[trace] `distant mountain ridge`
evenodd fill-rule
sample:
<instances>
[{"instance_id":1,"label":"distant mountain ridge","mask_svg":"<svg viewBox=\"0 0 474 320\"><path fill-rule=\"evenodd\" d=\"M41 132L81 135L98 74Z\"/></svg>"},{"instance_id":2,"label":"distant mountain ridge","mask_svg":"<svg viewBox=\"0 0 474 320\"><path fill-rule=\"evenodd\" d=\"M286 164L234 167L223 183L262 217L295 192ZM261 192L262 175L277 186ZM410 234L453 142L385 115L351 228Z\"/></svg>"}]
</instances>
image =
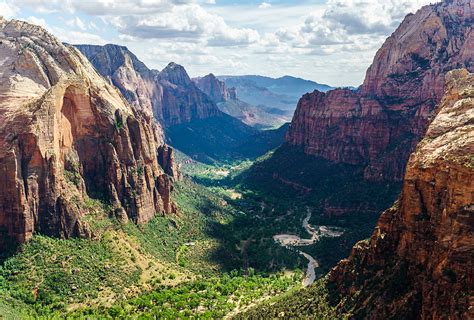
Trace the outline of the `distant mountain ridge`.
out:
<instances>
[{"instance_id":1,"label":"distant mountain ridge","mask_svg":"<svg viewBox=\"0 0 474 320\"><path fill-rule=\"evenodd\" d=\"M290 76L285 76L278 78L274 78L256 75L230 76L224 75L216 77L225 82L228 87L235 87L238 95L241 100L256 106L262 105L266 107L288 110L295 110L299 98L304 94L316 90L324 92L335 88L328 85L322 84L312 81Z\"/></svg>"},{"instance_id":2,"label":"distant mountain ridge","mask_svg":"<svg viewBox=\"0 0 474 320\"><path fill-rule=\"evenodd\" d=\"M258 128L264 128L279 127L291 120L292 112L279 109L274 110L264 106L255 106L241 100L239 98L235 87L229 88L226 84L211 73L203 77L193 78L193 80L199 89L200 89L213 100L221 111L234 117L251 126Z\"/></svg>"},{"instance_id":3,"label":"distant mountain ridge","mask_svg":"<svg viewBox=\"0 0 474 320\"><path fill-rule=\"evenodd\" d=\"M244 77L254 82L259 86L267 88L271 90L277 91L283 88L289 96L300 96L306 92L310 92L316 90L325 92L329 90L334 89L334 87L324 84L317 83L317 82L287 75L277 78L273 78L264 76L256 75L248 75Z\"/></svg>"}]
</instances>

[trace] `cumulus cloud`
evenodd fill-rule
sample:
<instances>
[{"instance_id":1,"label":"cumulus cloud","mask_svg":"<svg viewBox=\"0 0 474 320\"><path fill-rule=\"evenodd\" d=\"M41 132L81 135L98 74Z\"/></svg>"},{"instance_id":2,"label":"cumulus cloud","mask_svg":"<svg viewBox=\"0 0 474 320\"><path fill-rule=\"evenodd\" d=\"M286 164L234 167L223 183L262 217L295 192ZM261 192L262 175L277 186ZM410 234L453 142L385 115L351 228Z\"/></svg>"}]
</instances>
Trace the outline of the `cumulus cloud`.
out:
<instances>
[{"instance_id":1,"label":"cumulus cloud","mask_svg":"<svg viewBox=\"0 0 474 320\"><path fill-rule=\"evenodd\" d=\"M49 26L48 25L45 20L46 19L40 18L38 18L34 16L30 16L25 20L28 22L33 24L38 25L48 30L50 30Z\"/></svg>"},{"instance_id":2,"label":"cumulus cloud","mask_svg":"<svg viewBox=\"0 0 474 320\"><path fill-rule=\"evenodd\" d=\"M87 28L86 24L78 17L77 16L72 19L66 21L66 24L69 26L77 28L81 30L85 31Z\"/></svg>"},{"instance_id":3,"label":"cumulus cloud","mask_svg":"<svg viewBox=\"0 0 474 320\"><path fill-rule=\"evenodd\" d=\"M61 41L73 44L92 44L103 45L107 43L101 36L92 33L67 30L63 28L51 26L47 23L45 19L32 16L30 16L24 20L30 23L41 26L53 34L61 40Z\"/></svg>"},{"instance_id":4,"label":"cumulus cloud","mask_svg":"<svg viewBox=\"0 0 474 320\"><path fill-rule=\"evenodd\" d=\"M198 3L215 4L213 0L198 1L194 0L150 0L120 1L100 0L96 1L70 0L66 1L54 0L15 0L15 2L24 6L28 6L34 10L45 11L65 11L71 14L79 13L98 16L105 22L115 27L122 35L138 39L149 39L180 38L190 41L206 40L209 46L226 46L247 45L259 41L259 34L256 30L249 28L232 27L220 16L207 11ZM66 21L68 25L85 31L88 27L77 16L73 19Z\"/></svg>"},{"instance_id":5,"label":"cumulus cloud","mask_svg":"<svg viewBox=\"0 0 474 320\"><path fill-rule=\"evenodd\" d=\"M206 39L209 46L222 46L245 45L258 41L259 35L257 31L249 28L235 28L228 25L223 18L215 14L210 13L200 6L196 4L173 6L169 11L152 14L146 16L132 15L127 15L110 18L110 22L123 34L138 38L150 39L171 38L198 39Z\"/></svg>"},{"instance_id":6,"label":"cumulus cloud","mask_svg":"<svg viewBox=\"0 0 474 320\"><path fill-rule=\"evenodd\" d=\"M7 19L9 19L15 16L18 10L18 8L12 4L11 4L4 2L0 2L0 16L2 16Z\"/></svg>"},{"instance_id":7,"label":"cumulus cloud","mask_svg":"<svg viewBox=\"0 0 474 320\"><path fill-rule=\"evenodd\" d=\"M100 0L91 1L77 0L7 0L11 3L15 3L17 6L24 7L28 7L39 13L65 12L70 13L82 12L91 15L103 16L104 15L126 15L133 14L146 15L166 10L174 5L186 4L196 2L193 0L134 0L122 1Z\"/></svg>"},{"instance_id":8,"label":"cumulus cloud","mask_svg":"<svg viewBox=\"0 0 474 320\"><path fill-rule=\"evenodd\" d=\"M374 1L360 0L329 0L327 9L322 18L329 25L334 28L342 28L349 34L386 34L392 31L400 22L400 21L406 14L414 11L423 5L433 1L427 0L386 0L382 1L378 0Z\"/></svg>"},{"instance_id":9,"label":"cumulus cloud","mask_svg":"<svg viewBox=\"0 0 474 320\"><path fill-rule=\"evenodd\" d=\"M296 27L284 27L274 32L280 41L296 47L303 47L312 48L312 51L321 51L314 48L322 46L339 45L343 46L347 49L348 45L360 43L362 39L369 42L368 49L379 45L382 40L394 30L406 14L413 12L418 8L425 4L432 2L432 0L327 0L326 9L322 12L310 13L306 18L303 23ZM369 35L371 37L363 37Z\"/></svg>"},{"instance_id":10,"label":"cumulus cloud","mask_svg":"<svg viewBox=\"0 0 474 320\"><path fill-rule=\"evenodd\" d=\"M252 4L235 2L231 3L212 0L48 0L0 0L0 14L12 16L24 9L29 16L33 11L38 18L28 17L29 21L47 27L63 41L74 43L106 43L101 36L106 37L109 42L125 43L135 51L139 57L152 66L161 66L172 60L185 65L196 75L212 72L233 74L234 68L240 72L270 74L277 72L292 73L318 80L320 76L325 77L323 81L335 84L354 85L361 80L376 50L409 12L414 12L423 5L438 0L327 0L316 3L304 1L298 3L261 0ZM61 13L60 25L55 21L49 20L52 12ZM341 79L340 73L345 73L345 79Z\"/></svg>"},{"instance_id":11,"label":"cumulus cloud","mask_svg":"<svg viewBox=\"0 0 474 320\"><path fill-rule=\"evenodd\" d=\"M96 34L84 32L80 32L67 30L59 28L52 28L52 32L62 41L72 44L88 44L104 45L108 42L100 36Z\"/></svg>"}]
</instances>

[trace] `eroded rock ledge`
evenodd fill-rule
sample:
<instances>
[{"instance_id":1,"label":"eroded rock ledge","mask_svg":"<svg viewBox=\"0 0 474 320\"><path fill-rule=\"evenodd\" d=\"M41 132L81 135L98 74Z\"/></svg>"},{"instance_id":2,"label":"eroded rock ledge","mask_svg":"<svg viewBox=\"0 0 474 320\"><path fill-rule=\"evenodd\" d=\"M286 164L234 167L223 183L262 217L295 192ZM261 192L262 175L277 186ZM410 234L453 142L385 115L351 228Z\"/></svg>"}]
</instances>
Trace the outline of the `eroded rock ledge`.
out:
<instances>
[{"instance_id":1,"label":"eroded rock ledge","mask_svg":"<svg viewBox=\"0 0 474 320\"><path fill-rule=\"evenodd\" d=\"M474 284L474 270L472 266L474 259L474 76L465 70L456 70L447 75L447 89L435 117L408 163L401 197L392 208L383 213L370 240L358 243L353 249L350 257L340 262L330 273L330 278L341 298L339 306L341 311L349 310L358 319L378 319L382 318L405 319L468 319L473 317L474 307L472 299Z\"/></svg>"}]
</instances>

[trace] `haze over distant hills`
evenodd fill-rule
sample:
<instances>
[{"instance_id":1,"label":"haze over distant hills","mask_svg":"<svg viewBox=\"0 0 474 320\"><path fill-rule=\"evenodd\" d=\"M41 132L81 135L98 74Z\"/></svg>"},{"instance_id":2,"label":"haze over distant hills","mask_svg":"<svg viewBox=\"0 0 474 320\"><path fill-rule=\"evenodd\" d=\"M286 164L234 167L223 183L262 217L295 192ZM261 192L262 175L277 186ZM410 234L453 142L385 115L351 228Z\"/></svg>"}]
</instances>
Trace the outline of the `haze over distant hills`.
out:
<instances>
[{"instance_id":1,"label":"haze over distant hills","mask_svg":"<svg viewBox=\"0 0 474 320\"><path fill-rule=\"evenodd\" d=\"M238 119L250 126L257 128L272 128L279 127L286 123L291 121L293 114L293 110L286 110L260 105L253 105L242 100L239 96L236 88L227 86L224 81L220 80L211 73L203 77L194 78L193 80L198 88L211 98L217 105L221 111Z\"/></svg>"},{"instance_id":2,"label":"haze over distant hills","mask_svg":"<svg viewBox=\"0 0 474 320\"><path fill-rule=\"evenodd\" d=\"M304 94L316 90L324 92L335 88L328 85L322 84L312 81L290 76L285 76L278 78L273 78L264 76L254 75L230 76L224 75L217 78L224 81L227 87L235 87L238 95L241 100L256 106L262 105L268 108L275 108L294 111L299 98Z\"/></svg>"}]
</instances>

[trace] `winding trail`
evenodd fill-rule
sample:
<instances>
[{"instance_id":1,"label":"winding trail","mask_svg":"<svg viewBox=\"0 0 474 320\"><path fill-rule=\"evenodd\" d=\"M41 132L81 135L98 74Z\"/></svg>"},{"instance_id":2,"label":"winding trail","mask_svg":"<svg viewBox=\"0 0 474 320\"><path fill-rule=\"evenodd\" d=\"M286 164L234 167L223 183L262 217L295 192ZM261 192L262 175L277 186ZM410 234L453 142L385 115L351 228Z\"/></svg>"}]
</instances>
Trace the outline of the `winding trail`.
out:
<instances>
[{"instance_id":1,"label":"winding trail","mask_svg":"<svg viewBox=\"0 0 474 320\"><path fill-rule=\"evenodd\" d=\"M312 237L308 239L303 239L296 235L288 234L280 234L273 236L273 239L282 246L290 250L295 251L306 258L309 262L308 263L306 274L302 284L305 287L309 286L315 281L316 277L315 269L319 267L318 261L310 255L293 247L310 245L319 241L322 236L337 237L342 235L344 233L339 229L334 227L320 226L316 228L310 225L309 222L312 214L311 210L307 207L307 216L303 219L302 226Z\"/></svg>"}]
</instances>

